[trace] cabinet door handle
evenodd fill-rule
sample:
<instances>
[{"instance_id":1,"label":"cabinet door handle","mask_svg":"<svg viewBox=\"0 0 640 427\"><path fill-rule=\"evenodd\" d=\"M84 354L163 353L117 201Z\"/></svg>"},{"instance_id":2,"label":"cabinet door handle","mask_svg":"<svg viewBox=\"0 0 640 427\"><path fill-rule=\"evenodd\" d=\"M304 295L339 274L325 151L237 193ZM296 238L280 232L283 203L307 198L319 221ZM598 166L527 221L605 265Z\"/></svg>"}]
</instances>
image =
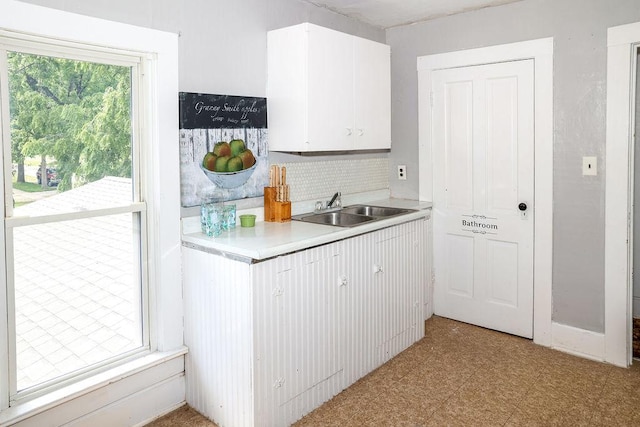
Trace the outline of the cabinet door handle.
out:
<instances>
[{"instance_id":1,"label":"cabinet door handle","mask_svg":"<svg viewBox=\"0 0 640 427\"><path fill-rule=\"evenodd\" d=\"M362 129L358 129L358 136L363 136L364 132L364 130Z\"/></svg>"},{"instance_id":2,"label":"cabinet door handle","mask_svg":"<svg viewBox=\"0 0 640 427\"><path fill-rule=\"evenodd\" d=\"M341 276L338 278L338 282L339 286L346 286L348 284L348 280L347 277L343 276Z\"/></svg>"},{"instance_id":3,"label":"cabinet door handle","mask_svg":"<svg viewBox=\"0 0 640 427\"><path fill-rule=\"evenodd\" d=\"M346 134L347 136L351 136L352 134L352 129L350 128L345 128L346 130Z\"/></svg>"},{"instance_id":4,"label":"cabinet door handle","mask_svg":"<svg viewBox=\"0 0 640 427\"><path fill-rule=\"evenodd\" d=\"M383 269L381 265L377 265L377 264L373 266L373 270L374 274L375 274L383 272Z\"/></svg>"}]
</instances>

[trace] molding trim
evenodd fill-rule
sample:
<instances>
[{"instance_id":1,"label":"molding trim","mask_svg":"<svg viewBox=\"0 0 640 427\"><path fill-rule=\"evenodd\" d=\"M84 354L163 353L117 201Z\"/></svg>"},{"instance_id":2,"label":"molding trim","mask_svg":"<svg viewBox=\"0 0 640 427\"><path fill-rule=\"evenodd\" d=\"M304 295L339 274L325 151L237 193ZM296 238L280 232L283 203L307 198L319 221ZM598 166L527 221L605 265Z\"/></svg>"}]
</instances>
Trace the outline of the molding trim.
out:
<instances>
[{"instance_id":1,"label":"molding trim","mask_svg":"<svg viewBox=\"0 0 640 427\"><path fill-rule=\"evenodd\" d=\"M552 325L552 348L564 352L577 356L601 362L605 360L605 336L606 335L553 322Z\"/></svg>"},{"instance_id":2,"label":"molding trim","mask_svg":"<svg viewBox=\"0 0 640 427\"><path fill-rule=\"evenodd\" d=\"M424 56L417 59L418 77L419 125L419 199L429 201L433 199L432 183L431 124L431 106L430 97L432 72L441 69L527 59L534 59L535 91L535 139L534 143L535 169L535 212L534 249L534 305L533 338L535 343L545 346L551 346L553 233L553 38L544 38L530 41Z\"/></svg>"},{"instance_id":3,"label":"molding trim","mask_svg":"<svg viewBox=\"0 0 640 427\"><path fill-rule=\"evenodd\" d=\"M76 420L100 420L111 425L129 425L152 419L185 401L185 355L188 350L184 347L178 350L163 353L157 352L102 373L35 399L22 403L0 412L0 425L32 426L43 425L65 425ZM87 421L85 425L94 424ZM125 415L130 418L121 419Z\"/></svg>"},{"instance_id":4,"label":"molding trim","mask_svg":"<svg viewBox=\"0 0 640 427\"><path fill-rule=\"evenodd\" d=\"M640 42L640 23L609 28L607 42L607 97L605 163L606 178L605 185L605 361L623 367L629 366L631 359L631 344L632 340L631 323L632 305L631 288L632 222L633 215L632 200L633 183L631 177L633 169L632 129L633 97L635 83L633 78L634 64L634 51L636 44Z\"/></svg>"}]
</instances>

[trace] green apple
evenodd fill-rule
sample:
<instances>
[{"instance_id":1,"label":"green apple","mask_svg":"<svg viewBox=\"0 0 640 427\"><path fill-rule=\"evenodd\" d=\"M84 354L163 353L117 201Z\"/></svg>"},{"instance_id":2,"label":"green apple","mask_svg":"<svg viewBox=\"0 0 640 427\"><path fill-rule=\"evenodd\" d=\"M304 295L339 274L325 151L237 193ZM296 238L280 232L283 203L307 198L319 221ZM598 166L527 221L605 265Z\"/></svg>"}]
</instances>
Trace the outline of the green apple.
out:
<instances>
[{"instance_id":1,"label":"green apple","mask_svg":"<svg viewBox=\"0 0 640 427\"><path fill-rule=\"evenodd\" d=\"M217 156L211 152L209 152L204 156L202 164L204 168L210 171L215 171L215 165L217 157Z\"/></svg>"},{"instance_id":2,"label":"green apple","mask_svg":"<svg viewBox=\"0 0 640 427\"><path fill-rule=\"evenodd\" d=\"M256 161L254 156L250 149L247 149L243 151L237 156L242 160L243 165L243 169L247 169L254 165Z\"/></svg>"},{"instance_id":3,"label":"green apple","mask_svg":"<svg viewBox=\"0 0 640 427\"><path fill-rule=\"evenodd\" d=\"M231 154L232 156L236 156L246 149L246 147L244 141L240 139L235 139L231 141L230 140L229 146L230 144Z\"/></svg>"},{"instance_id":4,"label":"green apple","mask_svg":"<svg viewBox=\"0 0 640 427\"><path fill-rule=\"evenodd\" d=\"M227 168L228 172L234 172L239 171L243 169L243 163L241 158L237 156L235 156L230 158L227 164Z\"/></svg>"},{"instance_id":5,"label":"green apple","mask_svg":"<svg viewBox=\"0 0 640 427\"><path fill-rule=\"evenodd\" d=\"M219 157L229 156L231 155L231 151L229 143L222 141L215 144L213 151L214 154Z\"/></svg>"},{"instance_id":6,"label":"green apple","mask_svg":"<svg viewBox=\"0 0 640 427\"><path fill-rule=\"evenodd\" d=\"M215 171L218 172L227 172L228 164L228 162L230 158L229 156L218 156L215 163Z\"/></svg>"}]
</instances>

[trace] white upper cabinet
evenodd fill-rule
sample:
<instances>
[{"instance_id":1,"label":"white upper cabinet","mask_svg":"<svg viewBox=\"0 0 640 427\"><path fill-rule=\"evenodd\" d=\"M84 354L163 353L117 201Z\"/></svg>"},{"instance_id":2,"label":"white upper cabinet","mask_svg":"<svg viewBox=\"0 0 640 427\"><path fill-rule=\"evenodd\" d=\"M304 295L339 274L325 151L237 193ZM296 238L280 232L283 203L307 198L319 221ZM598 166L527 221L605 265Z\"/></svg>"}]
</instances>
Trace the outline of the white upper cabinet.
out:
<instances>
[{"instance_id":1,"label":"white upper cabinet","mask_svg":"<svg viewBox=\"0 0 640 427\"><path fill-rule=\"evenodd\" d=\"M390 123L391 112L390 107L391 103L390 86L390 46L360 38L354 38L354 130L355 134L354 149L388 149L391 145L391 128Z\"/></svg>"},{"instance_id":2,"label":"white upper cabinet","mask_svg":"<svg viewBox=\"0 0 640 427\"><path fill-rule=\"evenodd\" d=\"M386 45L307 23L268 32L268 81L267 88L269 143L270 150L295 152L369 150L390 148L390 47Z\"/></svg>"}]
</instances>

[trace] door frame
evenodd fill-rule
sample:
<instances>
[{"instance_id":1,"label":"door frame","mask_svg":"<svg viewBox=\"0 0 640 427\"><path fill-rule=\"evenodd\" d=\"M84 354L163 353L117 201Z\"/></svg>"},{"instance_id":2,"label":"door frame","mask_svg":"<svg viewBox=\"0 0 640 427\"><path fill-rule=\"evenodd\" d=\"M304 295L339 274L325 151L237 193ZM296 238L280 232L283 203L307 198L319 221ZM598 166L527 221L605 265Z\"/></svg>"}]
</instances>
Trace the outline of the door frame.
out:
<instances>
[{"instance_id":1,"label":"door frame","mask_svg":"<svg viewBox=\"0 0 640 427\"><path fill-rule=\"evenodd\" d=\"M635 88L635 50L640 44L640 22L608 28L607 43L607 96L605 166L605 310L605 360L616 365L626 367L632 362L632 307L633 201L634 140L633 135Z\"/></svg>"},{"instance_id":2,"label":"door frame","mask_svg":"<svg viewBox=\"0 0 640 427\"><path fill-rule=\"evenodd\" d=\"M540 345L551 346L552 312L552 248L553 214L552 210L553 188L553 37L528 41L424 56L417 58L419 111L419 199L429 201L433 200L432 134L431 77L433 71L442 69L471 66L528 59L534 59L534 199L534 260L533 341Z\"/></svg>"}]
</instances>

